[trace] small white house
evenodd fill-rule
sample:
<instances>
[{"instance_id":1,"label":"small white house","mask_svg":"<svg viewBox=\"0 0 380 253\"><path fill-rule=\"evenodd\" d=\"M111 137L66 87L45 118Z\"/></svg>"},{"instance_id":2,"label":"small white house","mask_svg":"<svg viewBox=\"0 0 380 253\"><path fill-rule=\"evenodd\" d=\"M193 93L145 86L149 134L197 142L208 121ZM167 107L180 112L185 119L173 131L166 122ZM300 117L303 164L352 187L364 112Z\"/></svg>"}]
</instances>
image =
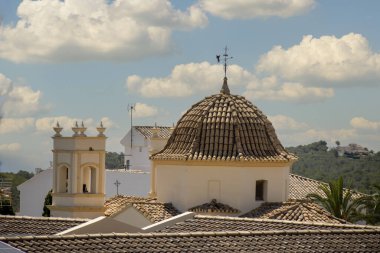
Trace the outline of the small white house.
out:
<instances>
[{"instance_id":1,"label":"small white house","mask_svg":"<svg viewBox=\"0 0 380 253\"><path fill-rule=\"evenodd\" d=\"M127 165L129 169L136 170L141 170L146 172L150 172L151 166L149 159L148 160L151 139L153 135L152 131L153 127L158 129L158 138L159 138L166 143L170 136L173 129L172 127L160 126L152 127L154 126L133 126L123 138L120 142L124 148L125 158L125 165Z\"/></svg>"}]
</instances>

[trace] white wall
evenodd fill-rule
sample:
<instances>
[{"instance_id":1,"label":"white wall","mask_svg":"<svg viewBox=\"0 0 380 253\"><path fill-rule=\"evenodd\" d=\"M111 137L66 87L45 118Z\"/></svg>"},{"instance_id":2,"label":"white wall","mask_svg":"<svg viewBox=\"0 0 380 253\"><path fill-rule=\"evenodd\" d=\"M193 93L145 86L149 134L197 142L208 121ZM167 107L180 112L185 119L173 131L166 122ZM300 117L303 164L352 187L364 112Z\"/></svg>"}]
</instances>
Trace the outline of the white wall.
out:
<instances>
[{"instance_id":1,"label":"white wall","mask_svg":"<svg viewBox=\"0 0 380 253\"><path fill-rule=\"evenodd\" d=\"M267 180L267 197L266 201L273 202L281 202L287 200L289 167L278 167L260 168L238 167L200 166L193 166L157 165L156 183L158 200L164 202L172 202L174 206L183 212L195 206L211 201L215 197L219 202L230 205L231 207L239 209L242 213L247 212L259 206L263 201L255 201L256 180Z\"/></svg>"},{"instance_id":2,"label":"white wall","mask_svg":"<svg viewBox=\"0 0 380 253\"><path fill-rule=\"evenodd\" d=\"M20 191L20 210L19 215L32 216L41 216L43 207L44 199L48 191L52 189L53 171L52 169L47 169L17 187ZM150 189L150 173L146 173L118 171L106 170L106 199L116 195L116 187L113 183L117 180L122 183L119 186L119 194L139 196L147 196Z\"/></svg>"},{"instance_id":3,"label":"white wall","mask_svg":"<svg viewBox=\"0 0 380 253\"><path fill-rule=\"evenodd\" d=\"M124 151L125 157L125 161L129 159L131 165L130 169L135 170L141 170L146 172L150 172L150 160L148 159L149 155L149 140L144 137L138 130L133 129L133 134L132 151L130 145L130 141L131 131L128 132L120 142L124 147ZM141 147L141 152L140 150Z\"/></svg>"},{"instance_id":4,"label":"white wall","mask_svg":"<svg viewBox=\"0 0 380 253\"><path fill-rule=\"evenodd\" d=\"M32 216L42 216L43 210L44 200L46 195L48 191L52 189L52 185L53 169L47 169L37 174L32 178L17 187L20 192L20 211L17 215Z\"/></svg>"},{"instance_id":5,"label":"white wall","mask_svg":"<svg viewBox=\"0 0 380 253\"><path fill-rule=\"evenodd\" d=\"M106 170L106 198L112 197L116 195L116 187L114 183L118 180L121 184L119 186L119 194L126 195L140 196L142 197L147 196L150 190L150 173L145 172L131 171L122 171Z\"/></svg>"}]
</instances>

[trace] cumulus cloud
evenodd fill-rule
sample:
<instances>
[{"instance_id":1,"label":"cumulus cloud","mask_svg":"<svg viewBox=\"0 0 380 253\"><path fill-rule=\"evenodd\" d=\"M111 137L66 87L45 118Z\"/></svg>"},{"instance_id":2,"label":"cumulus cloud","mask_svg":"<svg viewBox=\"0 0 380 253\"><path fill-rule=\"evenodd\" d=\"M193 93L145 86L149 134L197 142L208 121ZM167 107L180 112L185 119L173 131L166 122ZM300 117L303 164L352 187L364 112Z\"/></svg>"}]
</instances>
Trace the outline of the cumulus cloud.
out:
<instances>
[{"instance_id":1,"label":"cumulus cloud","mask_svg":"<svg viewBox=\"0 0 380 253\"><path fill-rule=\"evenodd\" d=\"M248 85L247 90L243 93L247 98L254 99L285 101L301 103L308 103L319 102L325 100L334 96L334 90L331 88L308 87L300 83L294 82L287 82L280 84L277 79L273 77L265 78L257 83L257 78L253 85Z\"/></svg>"},{"instance_id":2,"label":"cumulus cloud","mask_svg":"<svg viewBox=\"0 0 380 253\"><path fill-rule=\"evenodd\" d=\"M31 88L26 86L14 86L8 94L3 105L3 111L5 115L23 115L33 113L38 111L42 109L40 103L42 93L39 91L35 91Z\"/></svg>"},{"instance_id":3,"label":"cumulus cloud","mask_svg":"<svg viewBox=\"0 0 380 253\"><path fill-rule=\"evenodd\" d=\"M12 152L17 151L21 149L21 145L18 143L10 143L8 144L0 144L0 151L7 152Z\"/></svg>"},{"instance_id":4,"label":"cumulus cloud","mask_svg":"<svg viewBox=\"0 0 380 253\"><path fill-rule=\"evenodd\" d=\"M114 127L115 125L115 124L112 120L107 117L103 117L102 116L101 121L104 127L109 128Z\"/></svg>"},{"instance_id":5,"label":"cumulus cloud","mask_svg":"<svg viewBox=\"0 0 380 253\"><path fill-rule=\"evenodd\" d=\"M338 38L331 36L323 36L315 39L312 35L304 36L300 43L287 49L277 46L261 57L256 67L257 71L275 75L286 80L311 81L317 82L320 84L327 81L330 83L349 83L348 81L360 79L380 79L380 54L372 51L366 38L360 34L351 33Z\"/></svg>"},{"instance_id":6,"label":"cumulus cloud","mask_svg":"<svg viewBox=\"0 0 380 253\"><path fill-rule=\"evenodd\" d=\"M211 91L215 92L219 90L223 81L221 77L224 77L222 66L215 64L211 64L207 62L202 62L200 63L195 63L183 64L175 66L169 76L161 78L149 77L151 78L145 78L135 75L130 76L127 78L126 85L128 90L136 92L145 97L182 97L189 96L200 91ZM228 67L229 86L240 85L246 85L254 79L253 74L237 65L232 65Z\"/></svg>"},{"instance_id":7,"label":"cumulus cloud","mask_svg":"<svg viewBox=\"0 0 380 253\"><path fill-rule=\"evenodd\" d=\"M20 116L32 114L39 111L45 109L40 105L40 101L42 96L42 92L38 90L36 91L30 87L26 86L18 86L13 83L9 78L0 73L0 95L2 96L0 101L1 105L1 112L4 117Z\"/></svg>"},{"instance_id":8,"label":"cumulus cloud","mask_svg":"<svg viewBox=\"0 0 380 253\"><path fill-rule=\"evenodd\" d=\"M4 118L1 120L0 129L0 134L15 133L20 132L28 128L33 126L34 122L34 119L30 117L26 118Z\"/></svg>"},{"instance_id":9,"label":"cumulus cloud","mask_svg":"<svg viewBox=\"0 0 380 253\"><path fill-rule=\"evenodd\" d=\"M272 123L275 129L278 130L282 131L285 130L301 130L307 128L308 126L306 123L297 121L293 118L288 116L279 114L279 115L268 116L269 119Z\"/></svg>"},{"instance_id":10,"label":"cumulus cloud","mask_svg":"<svg viewBox=\"0 0 380 253\"><path fill-rule=\"evenodd\" d=\"M312 9L315 3L314 0L241 0L237 1L225 0L200 0L200 6L205 10L215 16L221 17L225 19L248 19L260 17L265 17L276 16L284 18L296 15L302 14Z\"/></svg>"},{"instance_id":11,"label":"cumulus cloud","mask_svg":"<svg viewBox=\"0 0 380 253\"><path fill-rule=\"evenodd\" d=\"M0 57L16 62L41 61L56 61L102 59L111 60L117 59L130 60L154 54L159 54L169 51L171 44L170 38L172 30L186 30L206 26L207 18L201 9L196 6L191 6L185 11L176 10L168 0L137 1L131 0L117 0L113 1L99 0L62 0L39 1L25 0L19 4L17 11L19 18L15 26L0 26Z\"/></svg>"},{"instance_id":12,"label":"cumulus cloud","mask_svg":"<svg viewBox=\"0 0 380 253\"><path fill-rule=\"evenodd\" d=\"M12 86L12 81L9 79L4 75L0 73L0 96L4 96L9 93L10 90Z\"/></svg>"},{"instance_id":13,"label":"cumulus cloud","mask_svg":"<svg viewBox=\"0 0 380 253\"><path fill-rule=\"evenodd\" d=\"M380 122L372 121L369 120L362 117L355 117L351 119L350 124L353 128L357 129L374 130L380 130Z\"/></svg>"},{"instance_id":14,"label":"cumulus cloud","mask_svg":"<svg viewBox=\"0 0 380 253\"><path fill-rule=\"evenodd\" d=\"M148 117L156 116L158 113L158 108L153 106L148 105L143 103L136 103L135 106L135 110L133 116L137 118L141 118Z\"/></svg>"}]
</instances>

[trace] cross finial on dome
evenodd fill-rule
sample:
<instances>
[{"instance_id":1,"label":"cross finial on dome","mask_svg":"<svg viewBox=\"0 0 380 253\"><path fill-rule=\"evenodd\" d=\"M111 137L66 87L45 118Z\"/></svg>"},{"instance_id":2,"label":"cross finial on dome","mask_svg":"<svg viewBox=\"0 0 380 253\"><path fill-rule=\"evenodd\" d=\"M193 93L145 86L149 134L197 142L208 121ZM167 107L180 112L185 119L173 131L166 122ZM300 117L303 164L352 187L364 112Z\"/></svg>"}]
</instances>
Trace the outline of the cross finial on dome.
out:
<instances>
[{"instance_id":1,"label":"cross finial on dome","mask_svg":"<svg viewBox=\"0 0 380 253\"><path fill-rule=\"evenodd\" d=\"M230 91L228 87L227 80L227 61L233 58L234 57L229 57L228 53L228 49L226 45L223 56L224 58L224 74L225 74L222 88L220 92L224 94L230 94ZM220 60L220 55L218 55L216 57L219 64Z\"/></svg>"}]
</instances>

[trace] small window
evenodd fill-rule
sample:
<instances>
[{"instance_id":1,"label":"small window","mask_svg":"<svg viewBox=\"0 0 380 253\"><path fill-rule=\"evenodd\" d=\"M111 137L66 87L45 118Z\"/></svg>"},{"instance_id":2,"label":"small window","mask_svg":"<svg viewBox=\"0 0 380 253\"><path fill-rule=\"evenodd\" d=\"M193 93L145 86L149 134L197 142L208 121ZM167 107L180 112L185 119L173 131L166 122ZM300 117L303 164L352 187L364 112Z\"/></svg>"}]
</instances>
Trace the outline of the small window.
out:
<instances>
[{"instance_id":1,"label":"small window","mask_svg":"<svg viewBox=\"0 0 380 253\"><path fill-rule=\"evenodd\" d=\"M142 152L142 147L139 147L139 152Z\"/></svg>"},{"instance_id":2,"label":"small window","mask_svg":"<svg viewBox=\"0 0 380 253\"><path fill-rule=\"evenodd\" d=\"M255 197L256 201L265 201L266 199L266 187L267 183L266 180L257 180L256 183L256 195Z\"/></svg>"}]
</instances>

